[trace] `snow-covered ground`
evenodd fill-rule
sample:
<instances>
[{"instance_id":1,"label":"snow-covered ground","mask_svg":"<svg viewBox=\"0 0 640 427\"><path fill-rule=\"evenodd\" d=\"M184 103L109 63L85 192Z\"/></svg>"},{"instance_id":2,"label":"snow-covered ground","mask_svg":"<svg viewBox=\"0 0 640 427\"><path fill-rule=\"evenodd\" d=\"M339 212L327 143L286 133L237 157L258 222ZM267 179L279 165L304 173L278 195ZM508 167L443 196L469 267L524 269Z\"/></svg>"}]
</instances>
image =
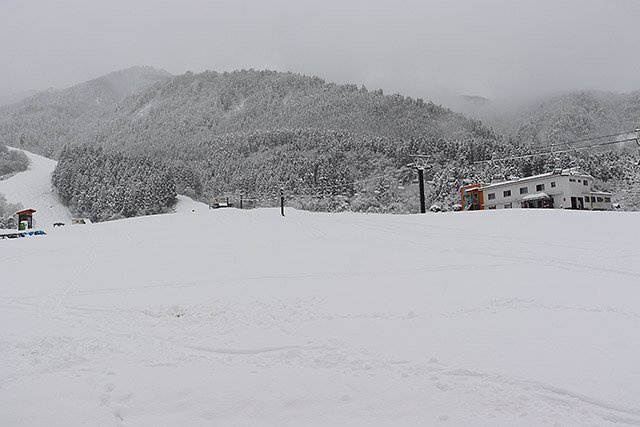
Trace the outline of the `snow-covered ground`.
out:
<instances>
[{"instance_id":1,"label":"snow-covered ground","mask_svg":"<svg viewBox=\"0 0 640 427\"><path fill-rule=\"evenodd\" d=\"M13 203L21 203L25 209L30 208L36 209L34 216L34 228L50 229L55 222L62 222L67 224L71 223L71 216L68 209L59 201L53 190L51 182L51 175L56 165L56 161L22 150L30 160L29 170L18 173L4 180L0 180L0 193L5 195L7 201Z\"/></svg>"},{"instance_id":2,"label":"snow-covered ground","mask_svg":"<svg viewBox=\"0 0 640 427\"><path fill-rule=\"evenodd\" d=\"M0 242L0 426L66 425L137 426L174 425L611 425L640 425L640 215L636 213L514 210L403 216L307 213L289 209L284 219L277 210L203 210L50 230L49 236Z\"/></svg>"}]
</instances>

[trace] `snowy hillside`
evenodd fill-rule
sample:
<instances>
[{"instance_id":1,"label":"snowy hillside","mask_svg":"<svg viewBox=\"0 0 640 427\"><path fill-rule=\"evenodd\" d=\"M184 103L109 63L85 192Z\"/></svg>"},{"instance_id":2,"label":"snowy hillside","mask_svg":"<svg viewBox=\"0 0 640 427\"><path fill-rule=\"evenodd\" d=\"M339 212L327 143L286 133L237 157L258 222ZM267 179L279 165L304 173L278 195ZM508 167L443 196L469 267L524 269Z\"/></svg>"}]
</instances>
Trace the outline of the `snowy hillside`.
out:
<instances>
[{"instance_id":1,"label":"snowy hillside","mask_svg":"<svg viewBox=\"0 0 640 427\"><path fill-rule=\"evenodd\" d=\"M0 424L9 426L74 425L128 426L191 425L608 425L640 425L640 263L638 214L523 210L402 216L309 213L289 210L283 219L276 210L203 210L51 230L48 236L0 242L0 361Z\"/></svg>"},{"instance_id":2,"label":"snowy hillside","mask_svg":"<svg viewBox=\"0 0 640 427\"><path fill-rule=\"evenodd\" d=\"M67 208L61 203L53 192L51 181L51 175L56 165L56 161L26 151L22 151L28 156L30 161L29 170L18 173L5 180L0 180L0 193L4 194L8 202L22 204L24 208L33 208L37 211L34 217L34 227L47 229L51 227L54 222L70 223L71 216Z\"/></svg>"}]
</instances>

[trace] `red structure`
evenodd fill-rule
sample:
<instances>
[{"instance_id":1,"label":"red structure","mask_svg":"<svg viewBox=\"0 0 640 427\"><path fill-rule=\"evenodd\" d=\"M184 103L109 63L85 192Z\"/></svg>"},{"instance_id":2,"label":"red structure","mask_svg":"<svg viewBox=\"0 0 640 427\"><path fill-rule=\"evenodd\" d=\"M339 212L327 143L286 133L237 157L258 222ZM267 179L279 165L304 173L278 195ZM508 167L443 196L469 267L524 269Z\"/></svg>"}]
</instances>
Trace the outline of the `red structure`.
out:
<instances>
[{"instance_id":1,"label":"red structure","mask_svg":"<svg viewBox=\"0 0 640 427\"><path fill-rule=\"evenodd\" d=\"M34 209L26 209L15 213L18 217L18 230L24 230L33 228L33 214L37 211Z\"/></svg>"},{"instance_id":2,"label":"red structure","mask_svg":"<svg viewBox=\"0 0 640 427\"><path fill-rule=\"evenodd\" d=\"M474 184L472 185L468 185L461 188L461 192L462 210L484 210L484 204L482 184Z\"/></svg>"}]
</instances>

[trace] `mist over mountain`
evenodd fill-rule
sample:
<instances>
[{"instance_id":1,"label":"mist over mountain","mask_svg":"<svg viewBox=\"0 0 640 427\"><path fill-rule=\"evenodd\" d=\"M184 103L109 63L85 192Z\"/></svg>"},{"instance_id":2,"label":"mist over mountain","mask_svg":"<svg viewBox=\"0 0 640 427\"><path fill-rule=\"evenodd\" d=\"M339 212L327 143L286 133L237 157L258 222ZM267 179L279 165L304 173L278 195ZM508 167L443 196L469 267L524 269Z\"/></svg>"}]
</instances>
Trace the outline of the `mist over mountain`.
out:
<instances>
[{"instance_id":1,"label":"mist over mountain","mask_svg":"<svg viewBox=\"0 0 640 427\"><path fill-rule=\"evenodd\" d=\"M17 103L38 93L40 91L34 90L26 90L28 91L13 92L0 94L0 107L6 105Z\"/></svg>"},{"instance_id":2,"label":"mist over mountain","mask_svg":"<svg viewBox=\"0 0 640 427\"><path fill-rule=\"evenodd\" d=\"M640 127L640 91L627 94L619 94L604 92L585 91L570 93L554 97L547 100L529 111L524 112L518 119L514 121L507 133L526 143L540 144L559 143L585 138L634 130Z\"/></svg>"},{"instance_id":3,"label":"mist over mountain","mask_svg":"<svg viewBox=\"0 0 640 427\"><path fill-rule=\"evenodd\" d=\"M598 91L574 91L561 94L531 97L492 100L476 97L459 97L448 102L451 108L479 120L499 133L505 136L527 144L542 145L567 142L579 139L628 131L640 128L640 90L627 94Z\"/></svg>"}]
</instances>

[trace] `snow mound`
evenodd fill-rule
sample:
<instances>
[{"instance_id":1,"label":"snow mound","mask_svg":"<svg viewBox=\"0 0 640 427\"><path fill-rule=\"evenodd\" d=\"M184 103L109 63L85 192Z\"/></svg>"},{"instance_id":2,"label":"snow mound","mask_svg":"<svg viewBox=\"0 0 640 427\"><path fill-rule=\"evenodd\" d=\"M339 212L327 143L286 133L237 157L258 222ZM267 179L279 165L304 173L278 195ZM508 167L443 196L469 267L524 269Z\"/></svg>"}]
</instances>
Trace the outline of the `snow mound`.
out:
<instances>
[{"instance_id":1,"label":"snow mound","mask_svg":"<svg viewBox=\"0 0 640 427\"><path fill-rule=\"evenodd\" d=\"M202 211L153 216L56 229L44 238L0 242L0 421L11 426L55 425L456 425L636 425L640 423L640 288L639 213L514 210L400 216L308 213L288 209L284 219L276 209Z\"/></svg>"},{"instance_id":2,"label":"snow mound","mask_svg":"<svg viewBox=\"0 0 640 427\"><path fill-rule=\"evenodd\" d=\"M33 208L37 211L34 215L34 228L50 229L53 223L58 222L70 224L71 220L71 215L69 211L59 200L55 194L51 182L51 176L58 162L23 150L18 150L24 152L30 160L29 168L25 171L16 174L5 180L0 180L0 193L4 194L8 202L22 204L24 208ZM8 147L13 150L17 149Z\"/></svg>"}]
</instances>

